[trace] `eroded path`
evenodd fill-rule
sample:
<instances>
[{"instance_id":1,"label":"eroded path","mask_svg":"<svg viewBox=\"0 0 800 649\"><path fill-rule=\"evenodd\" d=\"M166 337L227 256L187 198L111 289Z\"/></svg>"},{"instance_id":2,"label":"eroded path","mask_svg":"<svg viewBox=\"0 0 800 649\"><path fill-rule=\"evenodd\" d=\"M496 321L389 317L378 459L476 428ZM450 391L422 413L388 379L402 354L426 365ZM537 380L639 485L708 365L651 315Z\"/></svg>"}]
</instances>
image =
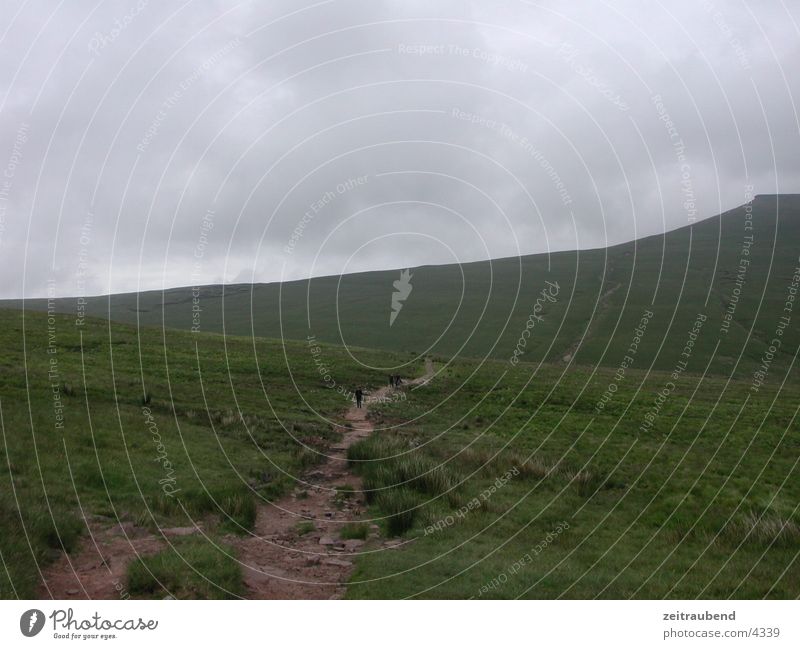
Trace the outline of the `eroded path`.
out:
<instances>
[{"instance_id":1,"label":"eroded path","mask_svg":"<svg viewBox=\"0 0 800 649\"><path fill-rule=\"evenodd\" d=\"M227 539L238 551L250 597L257 599L328 599L341 597L353 567L354 555L367 548L374 549L381 547L377 525L369 525L368 539L343 540L340 536L344 525L358 521L364 510L360 479L349 471L346 456L349 446L373 433L373 425L366 417L369 401L386 397L390 389L385 386L371 395L363 408L352 406L345 415L345 422L349 424L339 445L332 448L325 462L315 468L304 477L308 486L297 488L293 494L272 503L259 505L253 536ZM302 526L312 529L303 533Z\"/></svg>"},{"instance_id":2,"label":"eroded path","mask_svg":"<svg viewBox=\"0 0 800 649\"><path fill-rule=\"evenodd\" d=\"M246 597L256 599L330 599L342 597L353 569L355 556L364 551L389 550L399 544L395 541L381 539L378 526L367 522L367 538L342 539L344 525L356 523L364 516L365 508L360 479L350 471L346 460L347 450L351 445L373 433L373 425L367 418L369 403L389 397L392 389L386 386L369 395L363 408L352 406L345 415L345 428L341 442L329 449L326 460L303 477L304 484L298 484L293 493L271 503L259 502L254 531L247 537L227 536L224 541L236 549L247 591ZM90 535L76 553L63 556L44 571L40 596L44 598L69 599L83 598L108 599L125 596L124 584L128 564L139 556L152 554L166 548L169 537L202 533L200 528L163 528L157 536L128 522L108 527L108 521L86 520ZM433 376L433 363L426 358L424 375L406 385L426 384Z\"/></svg>"}]
</instances>

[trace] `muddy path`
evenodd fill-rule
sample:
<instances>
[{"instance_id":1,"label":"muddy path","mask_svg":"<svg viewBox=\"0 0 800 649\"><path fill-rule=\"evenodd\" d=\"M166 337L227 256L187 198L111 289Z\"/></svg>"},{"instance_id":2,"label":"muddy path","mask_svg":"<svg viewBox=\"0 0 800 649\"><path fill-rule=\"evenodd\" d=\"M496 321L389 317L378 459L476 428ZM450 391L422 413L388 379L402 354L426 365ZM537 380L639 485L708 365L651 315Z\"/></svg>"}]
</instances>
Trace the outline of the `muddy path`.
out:
<instances>
[{"instance_id":1,"label":"muddy path","mask_svg":"<svg viewBox=\"0 0 800 649\"><path fill-rule=\"evenodd\" d=\"M299 481L293 492L276 501L259 503L253 532L244 537L229 535L223 540L235 549L247 591L245 597L253 599L335 599L343 596L359 552L391 550L399 544L395 541L382 539L377 525L359 521L366 517L361 481L347 466L347 450L352 444L372 434L374 429L367 416L370 404L390 396L394 388L386 386L368 395L362 409L353 404L345 414L342 439L328 450L325 461L314 467ZM39 597L61 599L111 599L128 596L125 588L127 565L139 557L155 553L168 547L167 541L172 537L202 533L202 523L195 527L162 529L156 535L127 521L110 527L107 520L85 516L89 535L77 551L61 557L43 571ZM426 358L425 375L404 384L410 386L427 383L434 375L433 363ZM342 538L343 529L352 531L354 524L366 531L366 538Z\"/></svg>"},{"instance_id":2,"label":"muddy path","mask_svg":"<svg viewBox=\"0 0 800 649\"><path fill-rule=\"evenodd\" d=\"M341 539L343 527L366 517L361 480L349 470L346 457L349 446L373 433L373 424L367 419L368 405L389 396L393 388L386 386L368 395L364 408L350 407L345 416L345 423L349 426L338 445L331 449L326 461L304 476L310 486L271 504L263 504L259 507L253 536L229 541L237 547L250 597L257 599L334 599L343 597L357 554L365 551L390 550L399 545L397 541L380 539L378 526L367 522L367 539ZM404 384L409 386L428 382L433 376L433 364L426 358L425 375ZM303 524L314 529L303 534L298 534L298 527Z\"/></svg>"},{"instance_id":3,"label":"muddy path","mask_svg":"<svg viewBox=\"0 0 800 649\"><path fill-rule=\"evenodd\" d=\"M358 521L364 510L360 479L350 472L346 458L348 447L373 433L373 425L367 418L369 401L361 409L353 405L345 414L345 423L349 425L339 443L330 449L326 460L304 476L305 485L299 485L292 494L274 502L259 504L253 536L226 539L237 551L249 597L255 599L324 599L339 598L344 594L345 584L353 568L354 555L369 546L370 550L380 546L377 526L370 525L367 539L342 540L341 535L344 525ZM385 398L391 389L387 386L369 395L369 400Z\"/></svg>"}]
</instances>

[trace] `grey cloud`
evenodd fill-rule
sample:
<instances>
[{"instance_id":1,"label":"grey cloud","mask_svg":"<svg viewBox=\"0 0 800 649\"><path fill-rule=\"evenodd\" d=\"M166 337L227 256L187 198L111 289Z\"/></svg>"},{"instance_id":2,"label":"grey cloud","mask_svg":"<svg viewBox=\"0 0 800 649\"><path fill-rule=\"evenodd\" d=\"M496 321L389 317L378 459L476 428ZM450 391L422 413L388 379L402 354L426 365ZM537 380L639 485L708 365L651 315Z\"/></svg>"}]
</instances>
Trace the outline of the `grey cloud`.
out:
<instances>
[{"instance_id":1,"label":"grey cloud","mask_svg":"<svg viewBox=\"0 0 800 649\"><path fill-rule=\"evenodd\" d=\"M47 278L55 277L59 294L98 293L216 282L260 281L478 259L610 244L670 229L742 203L748 181L761 193L798 191L797 55L797 11L778 4L736 7L710 2L575 4L416 2L243 3L195 2L183 6L133 0L127 4L31 3L14 5L0 48L5 64L0 73L0 174L14 156L19 157L0 207L0 268L4 297L45 295ZM657 94L678 135L673 138L657 108ZM27 126L27 139L17 156L15 146L21 127ZM682 160L689 166L691 199L689 209ZM339 191L350 180L367 176L366 181ZM87 261L83 285L76 270Z\"/></svg>"}]
</instances>

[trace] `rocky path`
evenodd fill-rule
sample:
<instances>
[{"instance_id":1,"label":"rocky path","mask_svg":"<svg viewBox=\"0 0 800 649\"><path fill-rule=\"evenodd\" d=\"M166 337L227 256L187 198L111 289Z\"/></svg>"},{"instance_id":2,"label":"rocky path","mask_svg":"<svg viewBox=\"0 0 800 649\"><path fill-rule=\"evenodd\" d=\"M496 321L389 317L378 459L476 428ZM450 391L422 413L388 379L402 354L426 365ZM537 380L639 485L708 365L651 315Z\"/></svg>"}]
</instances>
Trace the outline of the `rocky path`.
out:
<instances>
[{"instance_id":1,"label":"rocky path","mask_svg":"<svg viewBox=\"0 0 800 649\"><path fill-rule=\"evenodd\" d=\"M345 431L340 442L330 449L326 460L306 474L294 492L275 502L259 504L253 532L247 537L229 536L224 540L236 549L249 599L333 599L342 597L354 565L354 557L362 551L389 550L398 543L380 539L378 526L367 522L359 523L365 512L360 478L350 472L345 455L350 445L372 434L374 425L367 419L368 404L389 396L392 389L387 386L368 396L364 408L350 407L345 416ZM44 572L40 594L43 598L70 599L108 599L125 596L125 575L128 563L139 556L155 553L167 547L165 537L201 533L197 528L169 528L156 535L127 523L110 527L92 519L86 523L90 534L77 553L63 556ZM344 526L366 529L366 538L342 539ZM433 377L433 364L426 358L426 374L406 384L418 385L427 383Z\"/></svg>"},{"instance_id":2,"label":"rocky path","mask_svg":"<svg viewBox=\"0 0 800 649\"><path fill-rule=\"evenodd\" d=\"M342 526L357 523L365 508L362 495L360 479L349 471L346 456L349 446L373 433L373 426L366 416L369 401L386 397L391 388L384 387L369 396L364 408L352 406L344 417L349 426L339 444L331 449L327 460L303 477L308 486L297 488L293 494L275 502L259 506L253 536L226 539L237 548L250 598L258 599L328 599L341 597L352 569L354 556L367 547L374 549L381 547L377 526L366 523L368 534L367 539L341 540Z\"/></svg>"}]
</instances>

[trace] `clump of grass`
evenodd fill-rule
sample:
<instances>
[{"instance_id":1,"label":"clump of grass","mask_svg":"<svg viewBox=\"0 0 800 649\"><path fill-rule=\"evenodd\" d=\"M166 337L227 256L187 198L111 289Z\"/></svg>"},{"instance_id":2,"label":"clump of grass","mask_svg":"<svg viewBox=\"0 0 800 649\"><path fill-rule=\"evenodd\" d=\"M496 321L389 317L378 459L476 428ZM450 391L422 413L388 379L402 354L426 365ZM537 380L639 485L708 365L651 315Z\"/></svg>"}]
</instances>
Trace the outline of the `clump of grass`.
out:
<instances>
[{"instance_id":1,"label":"clump of grass","mask_svg":"<svg viewBox=\"0 0 800 649\"><path fill-rule=\"evenodd\" d=\"M168 515L174 516L180 514L184 508L193 517L201 517L207 514L213 514L220 517L222 529L242 535L254 527L256 515L256 502L251 492L245 486L240 486L216 489L210 493L205 490L186 489L182 491L175 497L158 496L154 505L156 510Z\"/></svg>"},{"instance_id":2,"label":"clump of grass","mask_svg":"<svg viewBox=\"0 0 800 649\"><path fill-rule=\"evenodd\" d=\"M579 495L583 497L591 496L599 489L605 487L605 477L600 471L592 467L576 469L560 461L554 461L538 455L529 456L520 452L509 452L501 453L492 459L489 451L473 451L468 457L468 461L479 462L478 466L483 466L482 473L489 476L495 475L514 468L518 470L520 479L541 480L557 479L569 481L576 489Z\"/></svg>"},{"instance_id":3,"label":"clump of grass","mask_svg":"<svg viewBox=\"0 0 800 649\"><path fill-rule=\"evenodd\" d=\"M298 470L302 470L307 469L318 464L325 456L302 445L294 446L292 453L292 459Z\"/></svg>"},{"instance_id":4,"label":"clump of grass","mask_svg":"<svg viewBox=\"0 0 800 649\"><path fill-rule=\"evenodd\" d=\"M370 529L366 523L348 523L342 527L340 534L340 538L345 540L354 539L366 540Z\"/></svg>"},{"instance_id":5,"label":"clump of grass","mask_svg":"<svg viewBox=\"0 0 800 649\"><path fill-rule=\"evenodd\" d=\"M250 493L242 492L229 495L221 499L220 504L224 519L222 525L228 524L232 530L244 533L244 531L253 529L256 517L256 504L253 497Z\"/></svg>"},{"instance_id":6,"label":"clump of grass","mask_svg":"<svg viewBox=\"0 0 800 649\"><path fill-rule=\"evenodd\" d=\"M512 465L518 468L521 476L528 479L543 480L548 478L558 473L558 464L550 462L543 458L536 456L528 458L520 455L512 458Z\"/></svg>"},{"instance_id":7,"label":"clump of grass","mask_svg":"<svg viewBox=\"0 0 800 649\"><path fill-rule=\"evenodd\" d=\"M76 395L76 391L75 390L70 383L64 382L59 388L62 395L72 397Z\"/></svg>"},{"instance_id":8,"label":"clump of grass","mask_svg":"<svg viewBox=\"0 0 800 649\"><path fill-rule=\"evenodd\" d=\"M592 495L602 486L603 478L599 473L594 470L585 468L567 474L571 483L577 490L578 494L582 497L587 497Z\"/></svg>"},{"instance_id":9,"label":"clump of grass","mask_svg":"<svg viewBox=\"0 0 800 649\"><path fill-rule=\"evenodd\" d=\"M387 515L386 522L388 534L392 536L401 536L412 528L416 519L420 502L419 495L407 489L393 489L381 493L377 500L378 507Z\"/></svg>"},{"instance_id":10,"label":"clump of grass","mask_svg":"<svg viewBox=\"0 0 800 649\"><path fill-rule=\"evenodd\" d=\"M761 513L751 510L726 526L723 533L725 537L736 542L744 542L762 545L797 546L800 542L800 526L797 522L768 511Z\"/></svg>"},{"instance_id":11,"label":"clump of grass","mask_svg":"<svg viewBox=\"0 0 800 649\"><path fill-rule=\"evenodd\" d=\"M373 435L370 437L359 441L351 445L347 451L347 457L350 464L356 468L361 464L372 464L373 461L384 459L389 459L408 451L409 447L406 441L395 435Z\"/></svg>"},{"instance_id":12,"label":"clump of grass","mask_svg":"<svg viewBox=\"0 0 800 649\"><path fill-rule=\"evenodd\" d=\"M368 504L374 504L377 499L383 491L391 488L398 483L394 478L394 474L385 466L378 466L372 467L368 470L362 470L364 494Z\"/></svg>"},{"instance_id":13,"label":"clump of grass","mask_svg":"<svg viewBox=\"0 0 800 649\"><path fill-rule=\"evenodd\" d=\"M295 530L298 536L303 536L316 530L315 524L311 521L299 521L295 526Z\"/></svg>"},{"instance_id":14,"label":"clump of grass","mask_svg":"<svg viewBox=\"0 0 800 649\"><path fill-rule=\"evenodd\" d=\"M558 464L540 456L530 456L521 452L505 451L497 454L490 449L474 449L470 448L462 452L459 457L464 463L475 468L480 468L483 475L489 477L498 475L513 468L518 469L520 478L527 479L542 480L558 475L560 470Z\"/></svg>"},{"instance_id":15,"label":"clump of grass","mask_svg":"<svg viewBox=\"0 0 800 649\"><path fill-rule=\"evenodd\" d=\"M348 459L356 471L362 475L365 498L368 504L376 505L389 515L387 524L391 535L401 535L413 525L417 512L417 508L422 500L418 495L424 495L429 502L443 497L452 506L461 506L463 497L458 489L459 477L435 458L420 449L409 452L409 442L397 435L381 435L371 437L352 445L348 450Z\"/></svg>"},{"instance_id":16,"label":"clump of grass","mask_svg":"<svg viewBox=\"0 0 800 649\"><path fill-rule=\"evenodd\" d=\"M220 550L203 537L184 537L174 541L172 547L153 555L138 558L129 565L127 571L127 590L133 596L149 598L171 596L178 598L207 599L228 599L243 596L244 588L240 566L231 555L231 549L227 547Z\"/></svg>"},{"instance_id":17,"label":"clump of grass","mask_svg":"<svg viewBox=\"0 0 800 649\"><path fill-rule=\"evenodd\" d=\"M408 442L396 436L374 436L352 445L348 450L348 459L365 478L365 490L402 486L433 496L439 496L454 488L459 482L456 475L434 458L419 450L408 453L410 447ZM374 496L370 497L368 492L367 497L370 501Z\"/></svg>"}]
</instances>

